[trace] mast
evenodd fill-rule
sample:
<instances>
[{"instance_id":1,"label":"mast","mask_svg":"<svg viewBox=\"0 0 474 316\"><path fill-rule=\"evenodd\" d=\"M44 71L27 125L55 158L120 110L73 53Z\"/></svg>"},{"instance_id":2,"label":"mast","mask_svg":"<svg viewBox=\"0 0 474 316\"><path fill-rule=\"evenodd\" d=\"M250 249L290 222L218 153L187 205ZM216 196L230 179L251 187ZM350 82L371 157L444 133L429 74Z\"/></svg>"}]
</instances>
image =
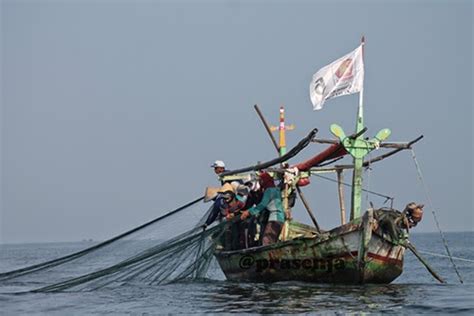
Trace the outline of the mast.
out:
<instances>
[{"instance_id":1,"label":"mast","mask_svg":"<svg viewBox=\"0 0 474 316\"><path fill-rule=\"evenodd\" d=\"M280 153L279 147L272 133L271 129L265 119L258 106L254 104L254 107L264 126L267 132L271 139L274 146L278 153ZM305 198L303 193L299 187L300 186L296 186L297 192L299 195L303 204L318 232L320 231L320 229L315 217ZM294 129L294 125L291 125L291 128ZM285 234L282 234L283 238L285 238ZM283 117L284 119L284 114Z\"/></svg>"},{"instance_id":2,"label":"mast","mask_svg":"<svg viewBox=\"0 0 474 316\"><path fill-rule=\"evenodd\" d=\"M356 124L356 128L355 133L360 135L354 139L354 146L353 159L354 166L352 183L351 206L350 220L353 220L355 218L360 217L361 210L362 194L362 175L363 171L362 167L363 163L363 158L368 152L366 148L361 148L364 144L359 140L363 140L363 133L359 133L364 129L363 106L363 94L364 90L363 85L359 94L359 104L357 117ZM364 55L363 57L365 41L364 35L361 39L362 55L362 61L364 61Z\"/></svg>"},{"instance_id":3,"label":"mast","mask_svg":"<svg viewBox=\"0 0 474 316\"><path fill-rule=\"evenodd\" d=\"M280 157L286 154L286 130L290 131L294 129L294 125L290 125L286 126L285 123L285 111L283 106L281 106L279 112L279 126L277 127L275 126L271 126L271 131L275 131L278 130L279 132L279 151Z\"/></svg>"},{"instance_id":4,"label":"mast","mask_svg":"<svg viewBox=\"0 0 474 316\"><path fill-rule=\"evenodd\" d=\"M279 130L279 151L280 157L286 154L286 130L293 130L295 125L291 125L285 126L285 111L283 106L281 106L279 112L279 127L271 126L272 131ZM282 240L286 240L289 232L288 227L288 221L292 219L291 211L289 207L289 185L285 183L282 196L283 208L285 213L286 223L282 231L281 236ZM282 166L284 166L285 162L282 162Z\"/></svg>"},{"instance_id":5,"label":"mast","mask_svg":"<svg viewBox=\"0 0 474 316\"><path fill-rule=\"evenodd\" d=\"M381 141L385 140L391 134L390 130L386 128L379 131L375 137L369 140L364 139L364 134L366 130L364 126L363 107L363 83L359 95L359 104L356 122L356 132L351 136L346 137L346 136L342 128L336 124L331 125L331 131L340 141L349 154L353 157L353 170L350 220L360 217L362 205L362 175L363 171L364 157L373 150L379 147ZM361 43L362 64L364 62L363 53L364 55L365 38L362 36Z\"/></svg>"}]
</instances>

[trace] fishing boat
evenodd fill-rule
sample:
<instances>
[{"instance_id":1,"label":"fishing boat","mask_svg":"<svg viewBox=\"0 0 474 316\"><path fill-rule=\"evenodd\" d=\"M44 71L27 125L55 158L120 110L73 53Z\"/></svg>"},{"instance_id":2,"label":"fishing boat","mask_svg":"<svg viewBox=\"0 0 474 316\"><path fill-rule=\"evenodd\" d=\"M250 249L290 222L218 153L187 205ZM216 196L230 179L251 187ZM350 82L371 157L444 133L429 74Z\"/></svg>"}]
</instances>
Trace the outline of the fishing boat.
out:
<instances>
[{"instance_id":1,"label":"fishing boat","mask_svg":"<svg viewBox=\"0 0 474 316\"><path fill-rule=\"evenodd\" d=\"M422 137L405 144L380 142L382 137L390 132L384 130L372 140L364 140L360 131L353 136L341 136L342 140L338 142L327 140L310 139L316 142L333 143L329 148L309 160L291 167L272 168L268 166L287 160L285 156L270 162L226 173L221 178L226 181L249 177L250 173L241 173L248 170L269 170L284 183L282 193L286 214L292 211L288 204L289 192L298 192L314 225L309 225L298 222L288 216L278 242L274 244L230 251L216 250L215 255L223 272L228 280L270 282L294 280L321 283L340 283L349 284L372 283L389 283L396 279L403 271L403 257L408 244L409 230L421 220L423 205L411 203L401 212L390 207L379 209L370 208L363 214L359 216L362 190L361 173L356 167L357 162L352 165L342 165L331 167L315 167L329 160L333 160L350 152L357 148L375 148L375 143L380 147L398 147L390 152L366 162L365 165L381 160L405 148L409 148ZM313 174L332 171L339 175L338 179L341 221L341 225L328 231L321 229L298 184L308 182L303 180ZM352 208L350 219L346 224L342 184L342 172L346 169L354 169L354 182L360 185L352 185ZM341 128L333 124L332 129L336 134L341 135ZM363 162L359 168L365 167Z\"/></svg>"},{"instance_id":2,"label":"fishing boat","mask_svg":"<svg viewBox=\"0 0 474 316\"><path fill-rule=\"evenodd\" d=\"M338 284L390 283L403 273L404 255L408 248L440 283L446 283L418 253L409 239L410 230L422 221L423 205L411 202L401 211L393 208L393 198L384 195L391 206L377 208L371 204L362 212L363 185L363 169L411 147L424 137L420 136L409 142L386 142L392 131L386 128L381 130L371 139L364 137L368 129L364 126L361 77L360 73L364 40L359 48L316 73L310 86L310 95L314 108L321 108L322 101L345 94L360 92L355 132L348 136L338 124L332 124L329 129L336 139L322 139L317 137L318 129L312 129L308 135L287 152L285 132L293 127L285 125L285 109L281 106L279 126L272 129L279 132L279 144L273 136L272 131L257 104L255 108L278 154L275 159L232 171L225 171L218 176L224 182L255 182L263 171L279 183L285 220L276 242L259 243L265 223L261 221L253 227L261 229L256 235L240 231L240 236L246 236L244 245L228 247L221 237L239 220L247 220L242 215L207 228L212 208L202 218L202 208L198 203L212 200L216 190L207 190L207 194L193 200L150 221L88 248L38 264L0 273L0 286L15 286L19 283L34 287L29 290L36 293L64 291L70 289L81 291L121 287L130 282L154 285L207 278L214 257L228 280L259 282L298 281ZM322 229L301 188L310 184L310 178L327 172L337 175L340 225L330 230ZM329 145L326 149L305 161L294 164L288 163L312 142ZM299 211L295 203L298 197L311 220L312 224L301 223L293 219L292 213ZM343 186L351 186L351 206L346 212ZM390 150L371 159L364 159L371 151L386 149ZM343 183L345 171L352 171L352 184ZM345 156L352 156L352 164L335 164ZM196 223L189 220L196 211L202 219ZM169 229L170 223L180 223L171 235ZM448 255L452 261L445 239L443 239ZM461 282L459 273L453 264Z\"/></svg>"},{"instance_id":3,"label":"fishing boat","mask_svg":"<svg viewBox=\"0 0 474 316\"><path fill-rule=\"evenodd\" d=\"M410 248L416 255L416 250L409 241L409 231L421 221L423 212L423 205L407 201L406 209L400 211L393 208L393 199L390 207L376 209L372 205L362 213L363 172L364 168L406 149L411 149L423 136L406 143L395 143L385 142L392 132L388 128L382 129L371 139L364 137L367 129L364 125L362 91L358 90L361 94L356 121L355 133L347 136L339 125L332 123L330 130L337 140L320 139L316 137L316 129L291 150L286 153L285 131L289 129L285 126L284 107L280 107L279 144L273 137L272 130L267 123L257 105L255 107L279 155L275 160L221 174L221 180L229 181L251 177L258 177L258 172L264 170L273 174L274 180L279 180L286 219L278 242L270 245L249 247L235 250L216 249L214 254L227 279L237 281L271 282L296 280L317 283L364 284L369 283L390 283L402 274L405 250ZM334 172L337 176L341 222L340 226L327 230L321 229L300 187L309 183L309 177L323 172ZM312 142L329 144L329 147L309 160L290 166L287 161L297 155L300 150ZM293 220L291 214L292 210L291 195L297 193L311 218L313 225L304 224ZM355 71L356 65L346 56L335 62L335 76L353 81L357 74L348 75L347 71ZM343 176L344 170L352 170L350 219L346 222L346 211L344 205ZM386 148L392 150L369 160L363 160L369 153L379 148ZM346 154L352 156L353 163L349 165L333 165ZM318 94L323 76L317 77L318 72L313 78L315 82L312 87ZM440 279L433 271L436 278Z\"/></svg>"}]
</instances>

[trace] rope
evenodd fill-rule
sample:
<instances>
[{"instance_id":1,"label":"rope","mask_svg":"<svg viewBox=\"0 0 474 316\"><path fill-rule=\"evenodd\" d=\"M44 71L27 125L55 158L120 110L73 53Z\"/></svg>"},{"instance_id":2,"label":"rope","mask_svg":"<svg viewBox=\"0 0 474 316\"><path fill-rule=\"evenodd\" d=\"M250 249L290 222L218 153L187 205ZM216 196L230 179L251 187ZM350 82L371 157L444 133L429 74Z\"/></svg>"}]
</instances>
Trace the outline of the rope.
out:
<instances>
[{"instance_id":1,"label":"rope","mask_svg":"<svg viewBox=\"0 0 474 316\"><path fill-rule=\"evenodd\" d=\"M450 257L445 255L424 251L418 251L418 252L429 255L434 256L448 258ZM463 261L467 262L474 263L474 260L468 259L457 257L451 257L455 260Z\"/></svg>"},{"instance_id":2,"label":"rope","mask_svg":"<svg viewBox=\"0 0 474 316\"><path fill-rule=\"evenodd\" d=\"M418 177L422 185L425 192L425 195L427 199L436 224L442 239L445 248L450 260L457 275L461 284L464 283L451 254L448 246L447 241L441 228L435 212L435 209L432 201L431 196L422 174L421 169L415 155L414 149L411 149L412 155L413 160L418 174Z\"/></svg>"},{"instance_id":3,"label":"rope","mask_svg":"<svg viewBox=\"0 0 474 316\"><path fill-rule=\"evenodd\" d=\"M368 190L364 189L361 190L364 192L366 192L377 196L382 197L386 199L384 203L383 204L390 200L393 200L394 198L389 196L383 195L383 194ZM313 175L326 180L333 182L338 183L338 181L331 178L316 174L312 174L313 177ZM348 187L352 187L352 185L344 182L342 182L343 185Z\"/></svg>"}]
</instances>

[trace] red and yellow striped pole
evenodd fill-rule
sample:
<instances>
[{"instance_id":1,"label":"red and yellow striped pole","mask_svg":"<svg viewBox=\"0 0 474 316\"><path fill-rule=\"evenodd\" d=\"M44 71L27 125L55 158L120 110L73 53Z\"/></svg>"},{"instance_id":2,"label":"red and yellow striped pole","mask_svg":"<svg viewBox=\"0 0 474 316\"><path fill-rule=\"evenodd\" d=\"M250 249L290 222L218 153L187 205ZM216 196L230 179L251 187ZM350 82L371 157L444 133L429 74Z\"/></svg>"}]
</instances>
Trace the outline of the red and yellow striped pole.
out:
<instances>
[{"instance_id":1,"label":"red and yellow striped pole","mask_svg":"<svg viewBox=\"0 0 474 316\"><path fill-rule=\"evenodd\" d=\"M273 131L279 130L279 152L280 156L282 156L286 154L286 130L292 130L294 129L294 125L290 125L286 126L285 123L285 111L283 106L281 106L279 112L279 125L278 127L272 126L271 129Z\"/></svg>"},{"instance_id":2,"label":"red and yellow striped pole","mask_svg":"<svg viewBox=\"0 0 474 316\"><path fill-rule=\"evenodd\" d=\"M285 128L285 113L284 108L282 105L280 108L280 113L279 132L279 142L280 156L283 156L286 152L286 147Z\"/></svg>"}]
</instances>

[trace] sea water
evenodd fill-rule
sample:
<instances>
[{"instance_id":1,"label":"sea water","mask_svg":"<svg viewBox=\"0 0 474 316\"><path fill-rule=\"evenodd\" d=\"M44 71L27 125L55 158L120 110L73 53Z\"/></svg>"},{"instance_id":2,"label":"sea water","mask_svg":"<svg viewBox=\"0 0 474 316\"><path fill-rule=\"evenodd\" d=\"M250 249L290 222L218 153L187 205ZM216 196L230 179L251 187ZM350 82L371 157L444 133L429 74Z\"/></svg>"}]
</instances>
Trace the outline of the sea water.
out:
<instances>
[{"instance_id":1,"label":"sea water","mask_svg":"<svg viewBox=\"0 0 474 316\"><path fill-rule=\"evenodd\" d=\"M130 314L136 315L212 313L302 313L329 314L377 314L381 313L402 314L461 314L474 315L474 232L445 233L452 256L467 260L454 260L464 282L462 285L448 258L440 235L435 233L412 234L411 240L423 256L440 275L447 280L448 284L439 284L410 252L406 252L403 274L391 284L385 285L346 286L340 285L319 285L300 282L285 282L269 284L259 283L240 283L221 280L207 280L158 286L136 285L121 286L113 290L98 290L91 292L37 293L15 294L0 294L0 315L10 315L33 314L39 315ZM28 244L0 245L0 273L67 254L92 245L85 242L80 243ZM428 253L440 254L442 256L434 256Z\"/></svg>"}]
</instances>

